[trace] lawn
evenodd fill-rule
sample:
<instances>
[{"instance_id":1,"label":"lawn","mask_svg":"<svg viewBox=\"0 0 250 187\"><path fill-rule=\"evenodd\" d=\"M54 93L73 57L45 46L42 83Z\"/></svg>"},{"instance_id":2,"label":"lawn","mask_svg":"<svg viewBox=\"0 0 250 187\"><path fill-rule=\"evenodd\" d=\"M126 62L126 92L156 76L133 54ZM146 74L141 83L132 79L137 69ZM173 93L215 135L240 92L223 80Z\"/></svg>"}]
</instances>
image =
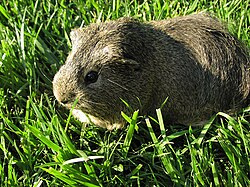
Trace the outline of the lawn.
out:
<instances>
[{"instance_id":1,"label":"lawn","mask_svg":"<svg viewBox=\"0 0 250 187\"><path fill-rule=\"evenodd\" d=\"M124 16L132 16L142 21L166 19L203 11L211 12L224 22L231 32L250 48L250 0L217 0L213 1L201 0L172 0L168 1L152 0L137 1L117 0L110 1L102 0L69 1L23 0L2 0L0 6L0 108L0 186L35 186L87 186L91 187L102 186L196 186L229 186L233 187L250 186L250 107L243 109L234 117L221 112L211 118L210 122L200 128L163 124L161 111L157 109L157 119L146 118L136 111L132 116L123 113L129 124L122 130L107 131L92 125L84 126L78 121L72 117L71 112L65 109L57 103L52 91L52 83L53 77L65 60L71 48L71 43L69 37L70 30L76 27L85 26L91 23L114 19Z\"/></svg>"}]
</instances>

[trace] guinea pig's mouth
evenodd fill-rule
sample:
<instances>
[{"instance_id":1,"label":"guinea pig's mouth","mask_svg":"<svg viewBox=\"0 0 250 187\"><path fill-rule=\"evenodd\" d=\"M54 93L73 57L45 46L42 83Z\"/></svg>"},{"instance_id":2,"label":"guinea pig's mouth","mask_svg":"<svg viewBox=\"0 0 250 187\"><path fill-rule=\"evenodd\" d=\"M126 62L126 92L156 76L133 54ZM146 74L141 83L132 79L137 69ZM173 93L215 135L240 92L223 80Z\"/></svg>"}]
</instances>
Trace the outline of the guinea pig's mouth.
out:
<instances>
[{"instance_id":1,"label":"guinea pig's mouth","mask_svg":"<svg viewBox=\"0 0 250 187\"><path fill-rule=\"evenodd\" d=\"M89 114L84 113L82 110L77 109L73 109L72 112L73 116L79 120L81 122L87 124L93 124L100 127L105 128L109 130L118 129L122 128L125 124L125 121L119 122L113 122L96 117Z\"/></svg>"},{"instance_id":2,"label":"guinea pig's mouth","mask_svg":"<svg viewBox=\"0 0 250 187\"><path fill-rule=\"evenodd\" d=\"M105 104L99 103L96 102L83 99L79 97L73 102L65 102L67 103L60 102L61 105L68 109L72 109L72 114L76 119L85 124L92 124L110 130L121 128L125 125L125 120L120 116L118 117L110 112L109 113L109 108L105 107Z\"/></svg>"}]
</instances>

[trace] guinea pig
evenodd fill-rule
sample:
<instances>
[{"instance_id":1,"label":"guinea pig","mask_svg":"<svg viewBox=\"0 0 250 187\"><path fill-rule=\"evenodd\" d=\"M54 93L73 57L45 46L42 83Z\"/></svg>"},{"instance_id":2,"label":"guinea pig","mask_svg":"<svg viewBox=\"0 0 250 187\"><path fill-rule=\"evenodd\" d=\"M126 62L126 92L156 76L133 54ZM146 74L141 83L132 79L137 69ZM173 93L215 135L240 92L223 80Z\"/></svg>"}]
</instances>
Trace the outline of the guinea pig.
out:
<instances>
[{"instance_id":1,"label":"guinea pig","mask_svg":"<svg viewBox=\"0 0 250 187\"><path fill-rule=\"evenodd\" d=\"M212 115L220 111L235 111L249 104L250 77L249 70L250 59L248 50L237 38L230 34L221 22L212 16L205 13L200 13L166 20L145 22L141 22L135 19L126 17L111 21L91 24L84 28L73 29L70 34L72 45L72 50L68 56L66 62L55 75L53 82L53 92L59 103L69 109L77 102L73 111L73 115L83 122L90 122L110 130L123 127L126 123L121 115L121 111L128 112L128 108L122 100L126 101L134 110L139 109L141 114L154 115L156 107L158 109L167 97L168 99L162 110L165 124L179 124L192 125L201 124L205 121L209 120Z\"/></svg>"}]
</instances>

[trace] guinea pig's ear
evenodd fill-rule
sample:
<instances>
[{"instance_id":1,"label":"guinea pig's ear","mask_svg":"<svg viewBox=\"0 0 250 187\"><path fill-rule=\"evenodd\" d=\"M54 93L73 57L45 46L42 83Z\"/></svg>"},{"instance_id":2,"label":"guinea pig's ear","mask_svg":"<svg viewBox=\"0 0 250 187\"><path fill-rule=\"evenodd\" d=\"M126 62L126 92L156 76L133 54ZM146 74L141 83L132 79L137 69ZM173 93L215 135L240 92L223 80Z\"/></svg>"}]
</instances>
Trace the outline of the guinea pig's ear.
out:
<instances>
[{"instance_id":1,"label":"guinea pig's ear","mask_svg":"<svg viewBox=\"0 0 250 187\"><path fill-rule=\"evenodd\" d=\"M82 29L80 28L76 28L78 29L73 29L70 33L70 37L72 44L72 50L76 49L78 45L80 42L79 43L81 36L82 38Z\"/></svg>"}]
</instances>

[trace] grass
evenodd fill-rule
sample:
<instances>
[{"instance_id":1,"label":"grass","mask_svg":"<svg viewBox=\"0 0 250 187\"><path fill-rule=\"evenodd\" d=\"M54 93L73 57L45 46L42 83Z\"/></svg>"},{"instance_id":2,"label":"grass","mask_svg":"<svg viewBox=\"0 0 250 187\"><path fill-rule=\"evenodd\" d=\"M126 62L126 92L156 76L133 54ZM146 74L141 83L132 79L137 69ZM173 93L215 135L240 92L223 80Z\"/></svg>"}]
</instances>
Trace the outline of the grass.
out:
<instances>
[{"instance_id":1,"label":"grass","mask_svg":"<svg viewBox=\"0 0 250 187\"><path fill-rule=\"evenodd\" d=\"M165 127L161 119L162 113L157 109L157 119L147 118L146 122L136 111L132 117L122 114L128 122L127 128L110 132L93 126L84 127L77 121L71 117L70 112L60 107L53 96L51 82L55 73L64 62L71 47L69 33L72 28L90 23L114 19L123 16L133 16L142 21L164 19L206 10L213 13L228 24L229 30L240 38L246 45L250 46L249 32L250 26L249 0L217 0L213 1L201 0L181 1L173 0L164 2L159 0L146 1L129 1L125 0L101 1L88 0L84 1L60 1L2 0L0 7L0 38L1 42L0 57L0 186L91 186L175 186L250 186L250 126L249 122L250 108L246 108L234 118L220 112L208 123L202 128L175 126Z\"/></svg>"}]
</instances>

